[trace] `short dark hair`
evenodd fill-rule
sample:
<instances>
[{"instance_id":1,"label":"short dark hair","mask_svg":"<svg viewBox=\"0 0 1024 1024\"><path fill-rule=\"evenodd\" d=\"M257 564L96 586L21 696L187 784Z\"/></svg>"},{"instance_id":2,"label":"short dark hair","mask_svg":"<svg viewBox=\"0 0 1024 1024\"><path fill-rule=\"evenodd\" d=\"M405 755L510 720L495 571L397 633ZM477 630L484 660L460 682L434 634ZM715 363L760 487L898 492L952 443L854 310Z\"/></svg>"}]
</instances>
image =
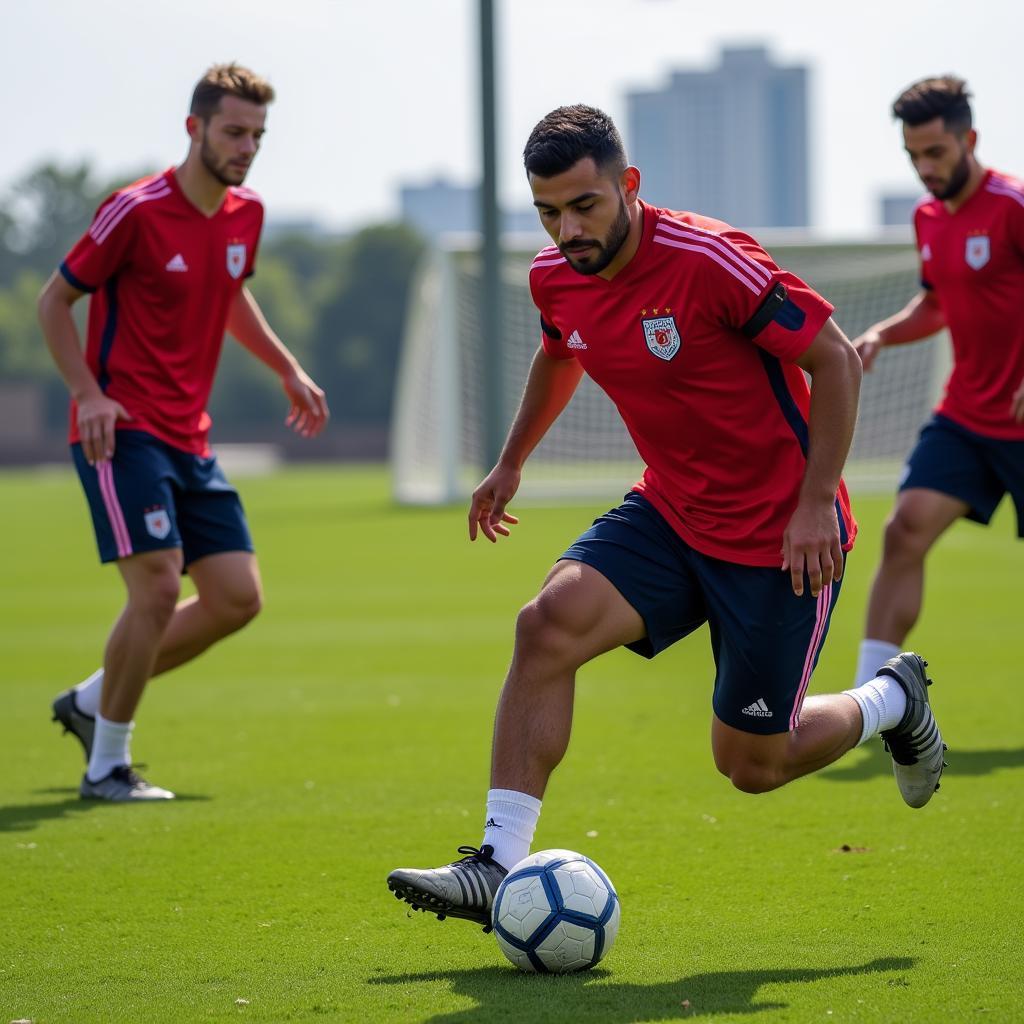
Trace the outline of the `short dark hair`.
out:
<instances>
[{"instance_id":1,"label":"short dark hair","mask_svg":"<svg viewBox=\"0 0 1024 1024\"><path fill-rule=\"evenodd\" d=\"M909 86L895 101L892 108L893 116L907 125L919 126L941 116L947 130L957 133L969 131L972 127L972 113L969 101L971 95L964 80L951 74L939 77L925 78Z\"/></svg>"},{"instance_id":2,"label":"short dark hair","mask_svg":"<svg viewBox=\"0 0 1024 1024\"><path fill-rule=\"evenodd\" d=\"M221 100L227 94L256 104L265 105L273 101L275 94L271 85L263 78L235 62L212 65L195 86L190 107L190 113L207 121L218 112Z\"/></svg>"},{"instance_id":3,"label":"short dark hair","mask_svg":"<svg viewBox=\"0 0 1024 1024\"><path fill-rule=\"evenodd\" d=\"M603 171L613 165L615 171L621 172L627 165L625 151L621 137L611 118L601 110L580 104L556 108L545 116L533 129L524 149L524 163L527 173L548 178L565 172L580 160L591 157L598 169Z\"/></svg>"}]
</instances>

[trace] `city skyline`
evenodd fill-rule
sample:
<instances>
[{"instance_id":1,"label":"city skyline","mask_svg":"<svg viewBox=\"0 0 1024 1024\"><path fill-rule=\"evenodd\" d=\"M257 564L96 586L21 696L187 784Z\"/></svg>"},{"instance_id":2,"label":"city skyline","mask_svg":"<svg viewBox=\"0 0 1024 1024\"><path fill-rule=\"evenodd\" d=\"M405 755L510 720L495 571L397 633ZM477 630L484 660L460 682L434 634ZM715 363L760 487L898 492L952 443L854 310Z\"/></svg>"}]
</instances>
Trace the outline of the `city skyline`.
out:
<instances>
[{"instance_id":1,"label":"city skyline","mask_svg":"<svg viewBox=\"0 0 1024 1024\"><path fill-rule=\"evenodd\" d=\"M373 6L304 0L287 8L262 0L211 5L182 0L169 18L164 8L139 8L122 0L99 0L85 20L71 0L49 0L9 11L0 50L11 96L5 146L0 153L0 193L42 160L90 161L102 177L180 162L186 146L183 122L191 86L205 67L217 60L238 59L269 76L279 93L268 120L268 139L248 182L264 195L272 220L310 220L342 230L398 216L400 186L438 178L469 184L478 178L476 4L473 0L437 0L428 7L403 0L382 0ZM661 87L677 69L711 68L723 46L765 46L779 64L809 67L810 221L827 234L853 234L876 226L879 195L917 188L888 109L893 98L910 80L952 70L968 79L974 93L982 163L1024 175L1024 153L1013 97L1001 81L1024 25L1024 8L1001 0L980 0L966 25L948 26L924 16L917 5L866 0L854 15L801 0L768 9L748 0L694 18L683 0L520 0L498 4L499 170L502 204L515 210L530 203L520 161L521 146L534 122L555 105L581 101L605 108L625 131L627 93ZM39 46L46 46L46 74L40 73Z\"/></svg>"},{"instance_id":2,"label":"city skyline","mask_svg":"<svg viewBox=\"0 0 1024 1024\"><path fill-rule=\"evenodd\" d=\"M674 70L664 88L628 92L626 137L633 161L644 171L647 199L656 206L697 211L738 226L802 228L809 226L809 167L807 142L808 70L804 65L781 65L765 46L722 47L716 65L706 70L688 67Z\"/></svg>"}]
</instances>

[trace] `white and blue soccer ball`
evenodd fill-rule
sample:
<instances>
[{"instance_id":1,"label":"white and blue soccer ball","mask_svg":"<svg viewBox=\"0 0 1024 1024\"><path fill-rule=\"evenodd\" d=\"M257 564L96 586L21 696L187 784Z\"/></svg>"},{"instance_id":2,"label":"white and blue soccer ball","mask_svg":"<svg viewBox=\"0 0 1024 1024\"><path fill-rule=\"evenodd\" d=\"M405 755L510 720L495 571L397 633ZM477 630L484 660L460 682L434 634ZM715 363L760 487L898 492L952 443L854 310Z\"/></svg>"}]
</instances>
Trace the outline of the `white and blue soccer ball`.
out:
<instances>
[{"instance_id":1,"label":"white and blue soccer ball","mask_svg":"<svg viewBox=\"0 0 1024 1024\"><path fill-rule=\"evenodd\" d=\"M517 863L502 882L496 894L492 910L493 930L502 951L513 964L525 971L534 972L567 973L591 968L606 955L614 943L620 923L620 905L618 896L609 878L595 862L577 852L556 849L538 852Z\"/></svg>"}]
</instances>

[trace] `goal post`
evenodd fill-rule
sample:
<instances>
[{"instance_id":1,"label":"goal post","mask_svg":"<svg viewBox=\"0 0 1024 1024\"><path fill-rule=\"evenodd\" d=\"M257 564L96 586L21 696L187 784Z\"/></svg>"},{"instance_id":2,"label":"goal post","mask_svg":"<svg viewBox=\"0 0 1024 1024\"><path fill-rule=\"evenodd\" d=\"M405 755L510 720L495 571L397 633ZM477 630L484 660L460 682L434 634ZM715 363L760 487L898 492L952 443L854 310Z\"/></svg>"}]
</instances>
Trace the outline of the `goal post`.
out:
<instances>
[{"instance_id":1,"label":"goal post","mask_svg":"<svg viewBox=\"0 0 1024 1024\"><path fill-rule=\"evenodd\" d=\"M452 236L432 251L421 266L413 285L397 381L391 435L392 486L397 501L414 504L441 504L465 499L490 468L485 464L483 354L489 340L482 335L479 242L471 236ZM891 490L904 460L939 393L949 367L949 345L943 336L883 350L863 382L857 429L845 476L853 490ZM901 308L919 289L917 256L908 238L834 241L765 232L759 237L777 263L808 282L836 306L835 320L850 338ZM529 459L517 501L620 499L642 472L643 466L611 401L586 375L569 405ZM499 357L504 413L512 418L540 337L539 317L528 290L528 269L533 256L545 243L543 236L506 237L502 268L502 350Z\"/></svg>"}]
</instances>

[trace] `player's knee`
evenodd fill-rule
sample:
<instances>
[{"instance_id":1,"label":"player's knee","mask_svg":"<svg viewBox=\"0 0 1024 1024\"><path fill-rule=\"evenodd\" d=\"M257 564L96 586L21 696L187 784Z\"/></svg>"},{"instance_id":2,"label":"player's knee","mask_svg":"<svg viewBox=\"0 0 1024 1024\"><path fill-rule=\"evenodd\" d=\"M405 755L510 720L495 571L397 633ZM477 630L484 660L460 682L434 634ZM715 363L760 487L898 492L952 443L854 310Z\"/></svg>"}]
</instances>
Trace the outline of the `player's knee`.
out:
<instances>
[{"instance_id":1,"label":"player's knee","mask_svg":"<svg viewBox=\"0 0 1024 1024\"><path fill-rule=\"evenodd\" d=\"M242 628L254 619L262 609L262 592L256 584L244 586L220 596L215 607L215 615L226 634Z\"/></svg>"},{"instance_id":2,"label":"player's knee","mask_svg":"<svg viewBox=\"0 0 1024 1024\"><path fill-rule=\"evenodd\" d=\"M179 599L181 586L180 575L174 567L166 566L155 570L147 576L143 584L134 588L130 597L130 602L136 610L142 612L157 621L165 621L169 620Z\"/></svg>"},{"instance_id":3,"label":"player's knee","mask_svg":"<svg viewBox=\"0 0 1024 1024\"><path fill-rule=\"evenodd\" d=\"M924 556L928 546L926 533L916 518L903 510L897 509L886 523L884 534L884 553L887 558L917 559Z\"/></svg>"},{"instance_id":4,"label":"player's knee","mask_svg":"<svg viewBox=\"0 0 1024 1024\"><path fill-rule=\"evenodd\" d=\"M723 759L715 761L719 772L728 778L734 787L742 792L750 794L759 794L771 791L782 785L785 779L775 766L768 761L736 758L728 760Z\"/></svg>"},{"instance_id":5,"label":"player's knee","mask_svg":"<svg viewBox=\"0 0 1024 1024\"><path fill-rule=\"evenodd\" d=\"M516 659L537 659L563 661L572 654L572 636L550 598L542 594L521 609L516 621Z\"/></svg>"}]
</instances>

